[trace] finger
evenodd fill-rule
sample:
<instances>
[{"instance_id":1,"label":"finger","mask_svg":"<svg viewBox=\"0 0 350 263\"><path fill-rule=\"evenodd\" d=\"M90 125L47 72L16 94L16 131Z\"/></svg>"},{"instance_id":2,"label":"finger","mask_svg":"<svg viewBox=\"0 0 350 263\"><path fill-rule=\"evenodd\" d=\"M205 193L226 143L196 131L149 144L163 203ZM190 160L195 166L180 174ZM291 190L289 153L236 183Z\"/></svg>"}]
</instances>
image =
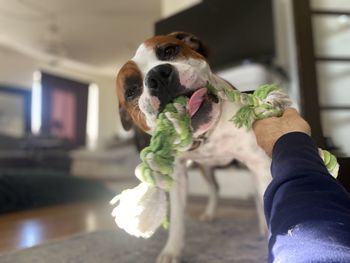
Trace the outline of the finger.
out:
<instances>
[{"instance_id":1,"label":"finger","mask_svg":"<svg viewBox=\"0 0 350 263\"><path fill-rule=\"evenodd\" d=\"M276 117L268 117L268 118L260 120L254 122L252 127L255 132L259 130L263 130L266 129L267 126L272 125L275 123L278 118Z\"/></svg>"},{"instance_id":2,"label":"finger","mask_svg":"<svg viewBox=\"0 0 350 263\"><path fill-rule=\"evenodd\" d=\"M252 126L254 132L257 133L260 131L262 126L259 124L253 124L253 128Z\"/></svg>"},{"instance_id":3,"label":"finger","mask_svg":"<svg viewBox=\"0 0 350 263\"><path fill-rule=\"evenodd\" d=\"M298 111L294 108L290 107L291 108L288 108L284 111L283 116L288 116L286 117L290 116L294 116L298 115L299 117L299 115Z\"/></svg>"}]
</instances>

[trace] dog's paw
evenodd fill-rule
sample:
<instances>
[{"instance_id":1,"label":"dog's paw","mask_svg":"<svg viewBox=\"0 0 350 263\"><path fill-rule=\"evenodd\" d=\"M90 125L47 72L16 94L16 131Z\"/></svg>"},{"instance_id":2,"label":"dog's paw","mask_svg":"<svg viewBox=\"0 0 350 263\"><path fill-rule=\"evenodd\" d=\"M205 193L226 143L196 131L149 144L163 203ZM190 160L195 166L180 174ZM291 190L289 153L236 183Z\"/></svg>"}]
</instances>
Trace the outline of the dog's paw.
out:
<instances>
[{"instance_id":1,"label":"dog's paw","mask_svg":"<svg viewBox=\"0 0 350 263\"><path fill-rule=\"evenodd\" d=\"M180 263L180 257L176 255L174 255L170 253L164 253L166 252L162 253L158 256L156 263Z\"/></svg>"},{"instance_id":2,"label":"dog's paw","mask_svg":"<svg viewBox=\"0 0 350 263\"><path fill-rule=\"evenodd\" d=\"M199 216L199 220L203 222L210 222L214 221L214 214L209 213L205 212L203 213Z\"/></svg>"}]
</instances>

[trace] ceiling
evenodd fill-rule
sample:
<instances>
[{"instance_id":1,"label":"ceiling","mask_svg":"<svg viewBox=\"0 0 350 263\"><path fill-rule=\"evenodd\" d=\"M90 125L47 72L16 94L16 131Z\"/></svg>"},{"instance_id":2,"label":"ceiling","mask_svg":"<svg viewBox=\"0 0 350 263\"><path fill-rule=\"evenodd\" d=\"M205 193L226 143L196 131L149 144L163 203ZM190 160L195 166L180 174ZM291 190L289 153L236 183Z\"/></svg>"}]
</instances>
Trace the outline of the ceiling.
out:
<instances>
[{"instance_id":1,"label":"ceiling","mask_svg":"<svg viewBox=\"0 0 350 263\"><path fill-rule=\"evenodd\" d=\"M160 0L67 0L0 0L0 47L14 50L38 60L45 60L49 57L54 58L54 62L67 61L78 67L96 69L107 74L114 74L119 65L132 56L138 45L146 38L152 35L154 22L160 18Z\"/></svg>"}]
</instances>

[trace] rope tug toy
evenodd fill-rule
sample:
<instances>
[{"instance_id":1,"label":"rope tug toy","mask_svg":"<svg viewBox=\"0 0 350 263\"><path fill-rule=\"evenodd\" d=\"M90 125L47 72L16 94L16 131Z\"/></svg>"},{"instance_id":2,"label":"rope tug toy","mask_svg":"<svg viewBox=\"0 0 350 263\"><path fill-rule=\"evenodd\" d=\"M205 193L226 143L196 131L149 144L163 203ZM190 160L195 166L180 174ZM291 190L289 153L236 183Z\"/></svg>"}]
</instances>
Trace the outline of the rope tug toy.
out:
<instances>
[{"instance_id":1,"label":"rope tug toy","mask_svg":"<svg viewBox=\"0 0 350 263\"><path fill-rule=\"evenodd\" d=\"M143 162L135 169L135 175L141 182L136 188L124 190L120 195L113 198L110 202L113 205L119 201L119 205L113 210L112 214L115 218L116 224L130 234L138 237L149 238L163 222L165 229L167 226L167 210L168 206L167 201L166 194L171 188L173 181L171 175L173 171L173 164L176 156L190 148L192 144L192 134L191 121L186 109L188 98L184 97L178 97L171 103L167 104L163 112L159 113L156 123L156 127L151 139L150 145L141 151L140 157Z\"/></svg>"},{"instance_id":2,"label":"rope tug toy","mask_svg":"<svg viewBox=\"0 0 350 263\"><path fill-rule=\"evenodd\" d=\"M157 229L162 223L166 229L168 224L167 219L168 202L166 193L171 189L173 181L172 177L174 161L176 156L190 148L193 141L192 135L191 120L187 110L188 97L178 97L171 103L167 104L164 110L158 116L156 123L156 127L151 139L150 145L142 150L140 155L142 163L136 167L135 175L142 182L134 188L125 190L110 201L111 205L117 205L113 210L112 214L115 218L116 224L130 234L138 237L149 238ZM224 100L241 103L242 107L238 111L231 120L239 128L243 126L250 130L254 121L270 117L278 117L282 115L284 111L291 103L289 97L284 93L280 89L277 85L264 85L255 90L253 94L247 94L225 87L213 87L210 83L206 83L208 92ZM325 164L329 172L336 178L339 170L339 166L335 157L327 151L319 149L319 153Z\"/></svg>"}]
</instances>

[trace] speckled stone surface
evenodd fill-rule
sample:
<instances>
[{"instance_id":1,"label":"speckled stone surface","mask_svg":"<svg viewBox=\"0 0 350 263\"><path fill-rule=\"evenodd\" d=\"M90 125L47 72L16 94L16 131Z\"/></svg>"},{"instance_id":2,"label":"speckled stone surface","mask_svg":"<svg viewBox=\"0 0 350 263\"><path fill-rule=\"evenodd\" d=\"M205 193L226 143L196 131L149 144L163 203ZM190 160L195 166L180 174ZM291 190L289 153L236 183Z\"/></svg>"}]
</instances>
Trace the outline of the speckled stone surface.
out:
<instances>
[{"instance_id":1,"label":"speckled stone surface","mask_svg":"<svg viewBox=\"0 0 350 263\"><path fill-rule=\"evenodd\" d=\"M120 230L105 232L97 232L79 235L64 240L52 242L44 245L16 252L7 253L0 256L0 263L153 263L166 241L166 231L162 230L148 240L139 239L129 236ZM186 221L187 229L187 235L184 255L182 261L184 263L218 263L235 262L245 263L266 262L266 239L259 237L257 229L257 219L253 216L249 216L243 212L241 217L239 212L234 219L218 219L212 223L207 223L201 222L196 219L189 219Z\"/></svg>"}]
</instances>

